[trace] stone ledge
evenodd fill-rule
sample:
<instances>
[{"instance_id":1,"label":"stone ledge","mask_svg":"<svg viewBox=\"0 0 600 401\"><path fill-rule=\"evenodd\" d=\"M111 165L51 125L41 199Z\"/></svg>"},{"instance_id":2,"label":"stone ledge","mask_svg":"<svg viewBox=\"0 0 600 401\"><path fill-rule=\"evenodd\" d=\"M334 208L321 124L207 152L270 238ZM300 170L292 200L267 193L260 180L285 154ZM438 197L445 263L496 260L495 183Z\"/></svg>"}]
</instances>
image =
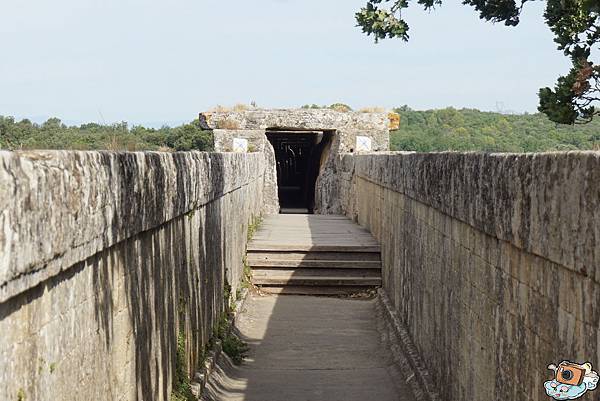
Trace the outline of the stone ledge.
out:
<instances>
[{"instance_id":1,"label":"stone ledge","mask_svg":"<svg viewBox=\"0 0 600 401\"><path fill-rule=\"evenodd\" d=\"M323 130L332 129L386 130L393 126L388 113L341 112L329 109L274 109L270 110L256 109L242 111L203 112L199 114L200 123L203 129L251 130L273 128L286 128Z\"/></svg>"},{"instance_id":2,"label":"stone ledge","mask_svg":"<svg viewBox=\"0 0 600 401\"><path fill-rule=\"evenodd\" d=\"M263 179L265 168L264 156L260 154L247 155L192 152L169 153L147 152L79 152L59 151L7 152L1 151L0 156L0 237L0 303L65 270L99 252L139 233L157 227L174 218L190 212L228 193L259 179Z\"/></svg>"},{"instance_id":3,"label":"stone ledge","mask_svg":"<svg viewBox=\"0 0 600 401\"><path fill-rule=\"evenodd\" d=\"M378 288L377 303L382 315L384 322L392 343L391 352L400 354L397 357L410 366L410 370L414 373L411 377L410 384L414 392L416 401L440 401L440 397L436 391L431 377L417 349L412 341L408 332L397 316L384 290Z\"/></svg>"},{"instance_id":4,"label":"stone ledge","mask_svg":"<svg viewBox=\"0 0 600 401\"><path fill-rule=\"evenodd\" d=\"M348 170L353 162L356 176L401 193L462 221L494 237L509 242L517 247L587 275L600 282L600 173L600 152L563 152L528 154L496 154L444 152L438 153L391 152L356 156L344 155L343 167Z\"/></svg>"}]
</instances>

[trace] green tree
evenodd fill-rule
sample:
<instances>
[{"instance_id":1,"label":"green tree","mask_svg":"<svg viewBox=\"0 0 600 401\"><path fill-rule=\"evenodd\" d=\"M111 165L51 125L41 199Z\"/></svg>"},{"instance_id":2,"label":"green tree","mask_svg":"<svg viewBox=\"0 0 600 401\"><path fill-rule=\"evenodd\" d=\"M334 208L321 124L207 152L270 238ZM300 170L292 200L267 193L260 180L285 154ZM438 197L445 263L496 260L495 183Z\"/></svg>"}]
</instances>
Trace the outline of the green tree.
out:
<instances>
[{"instance_id":1,"label":"green tree","mask_svg":"<svg viewBox=\"0 0 600 401\"><path fill-rule=\"evenodd\" d=\"M138 151L208 150L212 150L212 133L208 131L203 131L197 120L191 123L174 128L164 127L157 129L134 126L130 129L126 122L107 125L92 123L83 124L79 126L67 126L57 118L52 118L40 125L34 124L27 120L16 122L13 117L6 117L0 116L0 149L16 150L21 149L46 149Z\"/></svg>"},{"instance_id":2,"label":"green tree","mask_svg":"<svg viewBox=\"0 0 600 401\"><path fill-rule=\"evenodd\" d=\"M201 150L212 150L212 137L211 133L207 131L203 131L198 120L196 120L191 123L183 125L174 129L172 135L170 135L167 142L170 147L178 151Z\"/></svg>"},{"instance_id":3,"label":"green tree","mask_svg":"<svg viewBox=\"0 0 600 401\"><path fill-rule=\"evenodd\" d=\"M546 0L545 21L554 34L554 40L567 57L571 59L573 66L567 75L559 77L553 89L547 87L539 90L540 103L538 109L549 117L554 122L566 124L589 122L600 113L596 106L600 103L600 66L594 65L592 58L593 52L598 50L600 41L600 0ZM400 38L406 42L409 38L409 24L401 17L401 10L410 6L411 0L368 0L367 4L356 15L357 23L367 35L373 35L376 41L387 38ZM534 0L463 0L463 4L474 7L482 19L493 22L501 22L508 26L515 26L519 23L521 12L526 3ZM442 4L442 0L415 0L426 9L431 9Z\"/></svg>"},{"instance_id":4,"label":"green tree","mask_svg":"<svg viewBox=\"0 0 600 401\"><path fill-rule=\"evenodd\" d=\"M558 150L581 150L600 149L600 121L594 121L586 125L568 126L555 124L542 114L508 115L468 109L459 110L452 108L438 110L416 111L406 107L394 109L401 117L400 129L390 133L390 142L392 150L402 150L427 152L434 151L475 151L498 152L534 152Z\"/></svg>"}]
</instances>

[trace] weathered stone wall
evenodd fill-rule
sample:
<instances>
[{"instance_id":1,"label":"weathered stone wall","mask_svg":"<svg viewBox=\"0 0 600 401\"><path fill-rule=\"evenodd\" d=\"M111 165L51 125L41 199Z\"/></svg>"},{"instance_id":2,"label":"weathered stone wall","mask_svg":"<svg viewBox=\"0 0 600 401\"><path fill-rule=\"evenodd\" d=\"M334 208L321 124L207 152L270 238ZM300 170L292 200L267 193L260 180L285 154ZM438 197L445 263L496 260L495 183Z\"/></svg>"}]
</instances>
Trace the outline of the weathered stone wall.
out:
<instances>
[{"instance_id":1,"label":"weathered stone wall","mask_svg":"<svg viewBox=\"0 0 600 401\"><path fill-rule=\"evenodd\" d=\"M263 199L264 201L264 212L267 214L275 214L279 213L279 206L276 165L275 152L272 145L268 140L265 134L265 130L261 130L213 129L214 149L218 152L233 152L233 138L242 138L248 140L249 153L259 152L264 153L266 160L265 182Z\"/></svg>"},{"instance_id":2,"label":"weathered stone wall","mask_svg":"<svg viewBox=\"0 0 600 401\"><path fill-rule=\"evenodd\" d=\"M355 152L357 135L371 138L373 152L385 151L389 150L389 129L396 129L399 122L399 115L392 113L374 112L370 113L356 112L343 112L330 109L250 109L242 111L205 112L199 115L199 119L204 129L213 130L215 151L229 152L233 150L233 138L247 138L251 152L266 152L270 166L265 195L265 200L269 213L278 213L279 209L277 190L276 161L273 148L265 135L268 129L288 130L302 132L309 130L333 132L333 137L326 151L316 184L315 195L315 213L324 214L341 214L337 165L340 153Z\"/></svg>"},{"instance_id":3,"label":"weathered stone wall","mask_svg":"<svg viewBox=\"0 0 600 401\"><path fill-rule=\"evenodd\" d=\"M600 152L574 152L518 155L441 153L433 154L408 153L344 156L338 164L343 210L371 231L381 242L384 267L384 287L429 369L444 400L547 400L542 383L553 375L545 366L565 360L589 361L597 368L600 364Z\"/></svg>"},{"instance_id":4,"label":"weathered stone wall","mask_svg":"<svg viewBox=\"0 0 600 401\"><path fill-rule=\"evenodd\" d=\"M266 163L262 154L249 155L190 153L0 152L0 359L5 364L0 371L0 400L53 400L66 399L121 400L166 400L170 392L176 357L178 335L184 337L189 370L193 371L223 309L226 283L235 295L241 279L248 221L261 213Z\"/></svg>"},{"instance_id":5,"label":"weathered stone wall","mask_svg":"<svg viewBox=\"0 0 600 401\"><path fill-rule=\"evenodd\" d=\"M236 111L204 112L199 115L200 122L205 129L237 129L250 130L274 128L281 129L303 129L312 130L331 129L354 130L386 130L392 123L390 114L377 112L343 112L330 109L248 109L250 110Z\"/></svg>"}]
</instances>

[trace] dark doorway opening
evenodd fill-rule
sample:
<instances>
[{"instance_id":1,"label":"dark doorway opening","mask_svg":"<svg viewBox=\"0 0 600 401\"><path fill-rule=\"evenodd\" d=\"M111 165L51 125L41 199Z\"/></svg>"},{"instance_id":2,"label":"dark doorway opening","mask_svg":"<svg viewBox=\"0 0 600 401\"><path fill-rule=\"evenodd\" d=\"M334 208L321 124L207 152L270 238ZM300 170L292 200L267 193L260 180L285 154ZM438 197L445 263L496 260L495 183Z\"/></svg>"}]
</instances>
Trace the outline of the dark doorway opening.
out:
<instances>
[{"instance_id":1,"label":"dark doorway opening","mask_svg":"<svg viewBox=\"0 0 600 401\"><path fill-rule=\"evenodd\" d=\"M328 131L300 131L278 130L267 130L266 136L274 148L276 159L278 191L280 206L280 213L313 213L315 201L315 186L324 154L331 140L332 132Z\"/></svg>"}]
</instances>

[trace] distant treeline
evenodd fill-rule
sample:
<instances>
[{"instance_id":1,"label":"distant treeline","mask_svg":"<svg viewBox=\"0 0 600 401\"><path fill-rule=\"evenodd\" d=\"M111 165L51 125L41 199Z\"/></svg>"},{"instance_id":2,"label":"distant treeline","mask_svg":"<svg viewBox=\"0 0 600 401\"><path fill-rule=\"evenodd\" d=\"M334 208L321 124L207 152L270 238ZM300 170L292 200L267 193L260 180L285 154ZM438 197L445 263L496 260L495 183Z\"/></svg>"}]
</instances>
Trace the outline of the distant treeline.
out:
<instances>
[{"instance_id":1,"label":"distant treeline","mask_svg":"<svg viewBox=\"0 0 600 401\"><path fill-rule=\"evenodd\" d=\"M391 150L428 151L447 151L532 152L559 150L600 150L600 118L588 124L570 126L554 124L543 114L512 115L475 110L450 108L424 111L416 111L404 106L394 110L401 116L400 128L391 133ZM54 117L41 124L35 124L28 120L15 121L12 117L0 117L0 149L45 149L159 151L212 150L212 132L202 130L197 120L177 127L147 128L140 126L129 127L125 122L109 125L90 123L77 126L67 126ZM336 104L328 107L344 111L352 110L348 105ZM317 108L322 106L308 105L303 108Z\"/></svg>"},{"instance_id":2,"label":"distant treeline","mask_svg":"<svg viewBox=\"0 0 600 401\"><path fill-rule=\"evenodd\" d=\"M523 152L582 150L600 150L600 118L588 124L576 125L558 125L552 122L543 114L508 115L469 109L458 109L451 108L423 111L411 110L407 105L394 110L401 116L400 129L392 132L390 140L392 150L418 151L422 152L451 150L456 151Z\"/></svg>"},{"instance_id":3,"label":"distant treeline","mask_svg":"<svg viewBox=\"0 0 600 401\"><path fill-rule=\"evenodd\" d=\"M65 126L60 119L52 118L41 124L36 124L26 119L17 122L11 117L0 117L0 149L16 150L21 149L57 149L80 150L114 150L141 151L146 150L165 151L212 150L212 132L202 130L197 120L174 128L164 127L157 129L135 126L129 127L126 122L109 125L104 125L93 123L83 124L79 126Z\"/></svg>"}]
</instances>

